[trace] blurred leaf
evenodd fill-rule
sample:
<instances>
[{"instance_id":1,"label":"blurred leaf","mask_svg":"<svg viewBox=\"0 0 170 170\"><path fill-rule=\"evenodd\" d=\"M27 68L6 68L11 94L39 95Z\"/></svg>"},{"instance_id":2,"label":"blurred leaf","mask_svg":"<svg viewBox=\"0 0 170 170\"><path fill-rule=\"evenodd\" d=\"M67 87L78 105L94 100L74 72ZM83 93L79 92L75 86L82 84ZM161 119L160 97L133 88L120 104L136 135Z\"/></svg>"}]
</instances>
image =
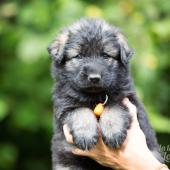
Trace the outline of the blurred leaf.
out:
<instances>
[{"instance_id":1,"label":"blurred leaf","mask_svg":"<svg viewBox=\"0 0 170 170\"><path fill-rule=\"evenodd\" d=\"M152 27L151 27L153 32L159 37L163 39L169 39L170 37L170 20L168 19L163 20L158 22L153 23Z\"/></svg>"},{"instance_id":2,"label":"blurred leaf","mask_svg":"<svg viewBox=\"0 0 170 170\"><path fill-rule=\"evenodd\" d=\"M24 62L29 63L35 62L36 61L43 56L44 56L45 53L47 53L46 47L47 49L47 43L43 37L41 35L41 37L34 34L28 33L28 34L23 36L18 45L17 53L19 58Z\"/></svg>"},{"instance_id":3,"label":"blurred leaf","mask_svg":"<svg viewBox=\"0 0 170 170\"><path fill-rule=\"evenodd\" d=\"M32 28L40 30L42 30L47 27L50 20L50 9L49 9L47 1L43 0L41 1L32 1L32 3L28 3L27 5L23 6L22 6L19 17L19 22L22 24L29 26L33 26Z\"/></svg>"},{"instance_id":4,"label":"blurred leaf","mask_svg":"<svg viewBox=\"0 0 170 170\"><path fill-rule=\"evenodd\" d=\"M158 67L159 61L158 62L158 57L154 56L156 55L150 54L146 54L144 59L143 62L146 68L148 68L150 70L154 70Z\"/></svg>"},{"instance_id":5,"label":"blurred leaf","mask_svg":"<svg viewBox=\"0 0 170 170\"><path fill-rule=\"evenodd\" d=\"M18 7L16 3L14 2L8 2L10 3L6 3L0 7L0 16L4 17L5 18L13 17L13 16L17 15L18 9Z\"/></svg>"},{"instance_id":6,"label":"blurred leaf","mask_svg":"<svg viewBox=\"0 0 170 170\"><path fill-rule=\"evenodd\" d=\"M154 129L158 132L170 133L170 127L169 129L170 121L170 120L158 113L149 112L149 118Z\"/></svg>"},{"instance_id":7,"label":"blurred leaf","mask_svg":"<svg viewBox=\"0 0 170 170\"><path fill-rule=\"evenodd\" d=\"M85 14L90 17L102 17L103 13L102 15L102 10L98 7L94 5L89 5L91 6L87 6L85 10Z\"/></svg>"},{"instance_id":8,"label":"blurred leaf","mask_svg":"<svg viewBox=\"0 0 170 170\"><path fill-rule=\"evenodd\" d=\"M2 120L7 116L8 112L6 111L8 111L8 107L6 102L0 98L0 122Z\"/></svg>"},{"instance_id":9,"label":"blurred leaf","mask_svg":"<svg viewBox=\"0 0 170 170\"><path fill-rule=\"evenodd\" d=\"M1 144L0 142L0 169L5 170L14 169L11 167L14 167L17 160L18 154L17 148L14 145L10 144Z\"/></svg>"},{"instance_id":10,"label":"blurred leaf","mask_svg":"<svg viewBox=\"0 0 170 170\"><path fill-rule=\"evenodd\" d=\"M35 103L31 102L23 103L22 101L22 104L18 107L16 111L13 115L12 119L12 123L14 124L16 128L18 128L22 130L35 131L37 131L40 125L41 117L41 113L39 113L39 111L36 107L36 100L35 102L34 100Z\"/></svg>"}]
</instances>

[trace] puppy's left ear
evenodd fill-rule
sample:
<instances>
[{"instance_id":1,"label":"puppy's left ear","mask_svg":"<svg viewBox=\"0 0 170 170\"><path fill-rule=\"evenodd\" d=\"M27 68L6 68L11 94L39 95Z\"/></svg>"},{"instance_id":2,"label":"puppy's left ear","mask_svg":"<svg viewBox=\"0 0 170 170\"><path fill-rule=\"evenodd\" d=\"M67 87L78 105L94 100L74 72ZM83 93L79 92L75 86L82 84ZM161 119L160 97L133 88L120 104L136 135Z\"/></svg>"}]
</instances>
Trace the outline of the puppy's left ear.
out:
<instances>
[{"instance_id":1,"label":"puppy's left ear","mask_svg":"<svg viewBox=\"0 0 170 170\"><path fill-rule=\"evenodd\" d=\"M120 46L120 56L121 62L125 65L127 64L134 53L134 51L129 45L126 38L125 37L119 30L116 34L117 40L118 38L118 42Z\"/></svg>"},{"instance_id":2,"label":"puppy's left ear","mask_svg":"<svg viewBox=\"0 0 170 170\"><path fill-rule=\"evenodd\" d=\"M64 59L64 52L65 44L67 43L68 37L68 32L65 31L64 33L64 31L60 33L53 42L47 49L52 58L57 64L61 64Z\"/></svg>"}]
</instances>

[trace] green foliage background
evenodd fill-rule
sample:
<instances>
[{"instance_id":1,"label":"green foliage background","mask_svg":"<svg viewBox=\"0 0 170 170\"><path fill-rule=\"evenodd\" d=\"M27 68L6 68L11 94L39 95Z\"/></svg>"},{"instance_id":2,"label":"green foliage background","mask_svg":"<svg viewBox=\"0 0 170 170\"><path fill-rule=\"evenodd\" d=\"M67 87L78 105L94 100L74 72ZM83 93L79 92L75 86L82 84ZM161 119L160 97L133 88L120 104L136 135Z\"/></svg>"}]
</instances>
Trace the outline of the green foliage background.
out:
<instances>
[{"instance_id":1,"label":"green foliage background","mask_svg":"<svg viewBox=\"0 0 170 170\"><path fill-rule=\"evenodd\" d=\"M52 102L51 97L52 81L50 75L50 59L47 53L46 48L62 26L66 26L83 16L97 17L104 18L112 24L121 27L123 31L127 36L132 46L136 52L132 60L132 72L135 82L137 91L139 96L145 104L151 122L158 135L159 143L163 146L167 147L170 142L170 44L170 1L166 0L144 0L140 1L134 0L59 0L21 0L2 0L0 3L0 102L0 170L44 170L51 169L50 144L52 133ZM170 162L170 151L168 151L169 156L165 158Z\"/></svg>"}]
</instances>

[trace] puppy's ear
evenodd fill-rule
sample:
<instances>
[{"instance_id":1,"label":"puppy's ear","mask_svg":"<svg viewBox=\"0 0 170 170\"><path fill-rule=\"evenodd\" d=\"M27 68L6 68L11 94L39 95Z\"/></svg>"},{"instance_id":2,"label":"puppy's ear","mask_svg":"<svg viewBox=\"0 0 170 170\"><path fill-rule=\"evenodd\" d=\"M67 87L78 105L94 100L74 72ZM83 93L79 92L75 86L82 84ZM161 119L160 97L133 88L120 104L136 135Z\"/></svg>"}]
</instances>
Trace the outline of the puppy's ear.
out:
<instances>
[{"instance_id":1,"label":"puppy's ear","mask_svg":"<svg viewBox=\"0 0 170 170\"><path fill-rule=\"evenodd\" d=\"M134 53L134 51L129 45L126 38L125 37L119 30L116 34L118 41L118 42L120 46L120 57L121 61L125 66L129 61L129 60L132 56Z\"/></svg>"},{"instance_id":2,"label":"puppy's ear","mask_svg":"<svg viewBox=\"0 0 170 170\"><path fill-rule=\"evenodd\" d=\"M68 36L68 32L63 32L58 36L57 36L55 40L53 42L47 49L53 60L59 64L61 64L64 59L64 49L66 42L67 44Z\"/></svg>"}]
</instances>

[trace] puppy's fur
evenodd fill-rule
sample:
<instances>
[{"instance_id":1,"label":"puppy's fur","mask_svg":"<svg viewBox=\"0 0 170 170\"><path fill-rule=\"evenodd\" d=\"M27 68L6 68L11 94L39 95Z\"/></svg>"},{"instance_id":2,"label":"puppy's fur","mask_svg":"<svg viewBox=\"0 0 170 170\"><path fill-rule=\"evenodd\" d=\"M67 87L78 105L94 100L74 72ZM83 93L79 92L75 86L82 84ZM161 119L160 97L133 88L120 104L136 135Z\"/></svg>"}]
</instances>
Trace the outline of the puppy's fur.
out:
<instances>
[{"instance_id":1,"label":"puppy's fur","mask_svg":"<svg viewBox=\"0 0 170 170\"><path fill-rule=\"evenodd\" d=\"M103 140L108 147L117 148L124 142L127 134L127 130L130 126L131 121L131 117L128 111L121 103L121 102L124 97L128 97L132 103L134 103L137 108L138 113L137 114L140 126L146 137L147 144L149 148L160 161L162 159L159 153L159 149L155 135L149 123L143 106L139 101L136 96L129 70L129 60L133 54L133 50L129 46L123 34L115 27L111 26L102 20L96 19L90 19L86 18L81 20L69 27L64 29L48 48L49 53L52 57L52 75L55 82L54 93L53 97L54 103L54 132L52 144L52 148L53 170L92 170L96 169L100 170L109 169L100 165L94 161L88 158L75 156L70 152L74 146L72 146L66 142L62 129L64 124L68 124L71 133L73 137L74 145L82 149L90 149L95 146L98 141L98 123L101 130ZM106 93L108 96L108 101L106 104L105 109L99 120L94 116L93 111L96 104L105 100Z\"/></svg>"}]
</instances>

